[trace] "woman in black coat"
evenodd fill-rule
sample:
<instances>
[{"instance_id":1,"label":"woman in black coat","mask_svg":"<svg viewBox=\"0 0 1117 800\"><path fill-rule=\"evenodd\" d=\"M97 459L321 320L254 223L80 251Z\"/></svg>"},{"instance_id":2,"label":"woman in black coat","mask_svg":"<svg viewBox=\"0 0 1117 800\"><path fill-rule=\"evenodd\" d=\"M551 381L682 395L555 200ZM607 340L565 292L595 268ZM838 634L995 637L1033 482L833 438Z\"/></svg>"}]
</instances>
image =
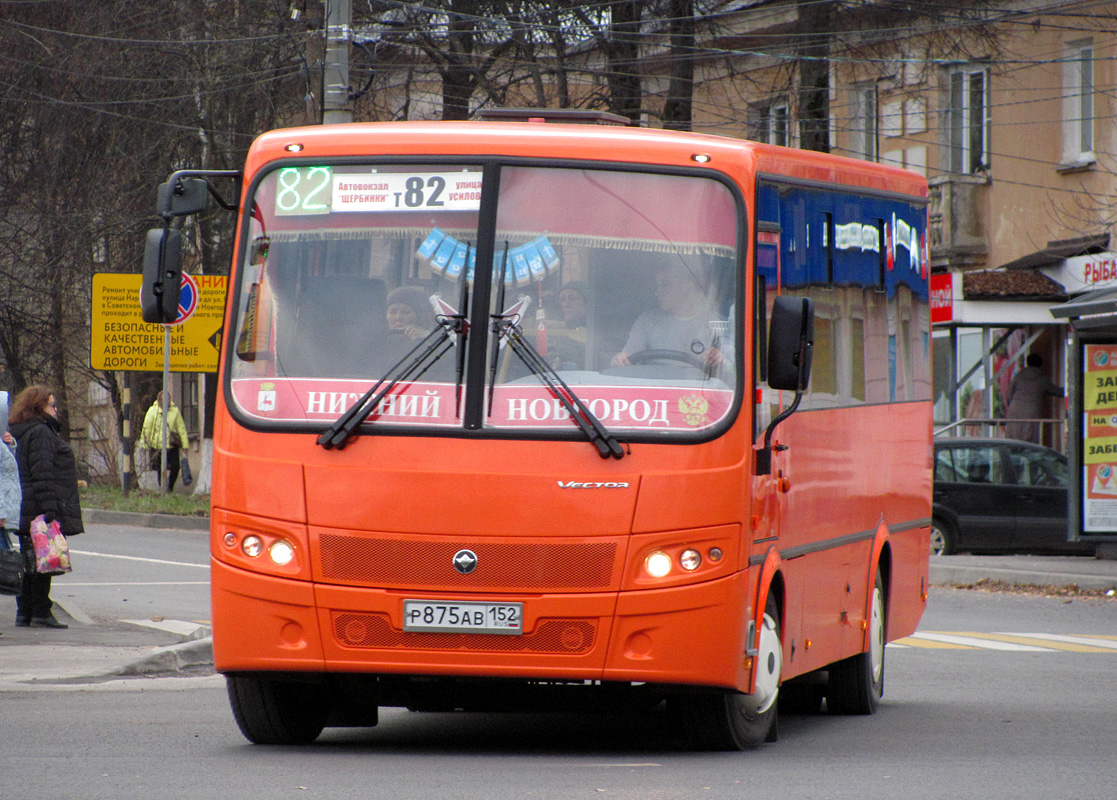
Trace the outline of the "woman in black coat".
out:
<instances>
[{"instance_id":1,"label":"woman in black coat","mask_svg":"<svg viewBox=\"0 0 1117 800\"><path fill-rule=\"evenodd\" d=\"M32 521L42 514L48 523L57 519L63 534L68 537L83 532L75 458L72 448L58 434L60 429L54 395L47 386L33 385L21 392L14 401L9 417L9 428L17 443L16 456L23 494L19 528L20 544L25 556L25 568L21 595L17 600L17 626L68 627L53 616L50 596L51 576L35 573L30 530Z\"/></svg>"}]
</instances>

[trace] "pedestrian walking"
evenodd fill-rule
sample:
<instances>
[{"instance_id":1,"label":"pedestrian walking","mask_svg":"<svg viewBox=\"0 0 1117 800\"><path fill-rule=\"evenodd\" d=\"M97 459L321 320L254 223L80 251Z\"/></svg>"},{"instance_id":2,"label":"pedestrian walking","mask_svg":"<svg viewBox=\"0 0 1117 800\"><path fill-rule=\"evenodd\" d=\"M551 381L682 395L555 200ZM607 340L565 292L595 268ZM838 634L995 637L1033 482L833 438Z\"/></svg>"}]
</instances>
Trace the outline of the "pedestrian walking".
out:
<instances>
[{"instance_id":1,"label":"pedestrian walking","mask_svg":"<svg viewBox=\"0 0 1117 800\"><path fill-rule=\"evenodd\" d=\"M9 418L9 428L16 442L16 460L21 483L22 499L19 518L19 539L24 558L24 573L21 594L17 601L17 626L33 626L63 628L69 627L55 618L52 611L53 603L50 597L51 576L38 573L34 567L34 551L31 538L31 522L42 514L48 523L57 521L63 534L68 537L84 532L78 489L76 461L72 448L59 434L61 427L57 419L55 396L49 386L33 385L22 391L13 402Z\"/></svg>"},{"instance_id":2,"label":"pedestrian walking","mask_svg":"<svg viewBox=\"0 0 1117 800\"><path fill-rule=\"evenodd\" d=\"M188 444L188 433L181 412L173 402L173 398L168 393L167 430L167 486L169 492L173 492L180 471L181 461L181 450ZM163 443L163 392L160 391L146 413L141 433L141 439L145 447L152 451L152 467L159 473ZM159 485L163 485L161 471Z\"/></svg>"}]
</instances>

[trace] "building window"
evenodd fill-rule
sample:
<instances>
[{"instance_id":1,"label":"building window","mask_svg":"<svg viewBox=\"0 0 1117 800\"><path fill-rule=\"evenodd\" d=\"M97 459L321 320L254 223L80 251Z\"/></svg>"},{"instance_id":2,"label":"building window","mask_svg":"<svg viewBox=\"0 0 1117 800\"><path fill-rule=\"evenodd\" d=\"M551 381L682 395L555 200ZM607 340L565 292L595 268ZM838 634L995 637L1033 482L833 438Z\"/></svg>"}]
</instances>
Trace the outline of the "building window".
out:
<instances>
[{"instance_id":1,"label":"building window","mask_svg":"<svg viewBox=\"0 0 1117 800\"><path fill-rule=\"evenodd\" d=\"M1063 67L1064 96L1063 101L1063 147L1062 162L1067 165L1082 165L1094 162L1094 86L1093 67L1094 53L1091 41L1082 41L1069 44Z\"/></svg>"},{"instance_id":2,"label":"building window","mask_svg":"<svg viewBox=\"0 0 1117 800\"><path fill-rule=\"evenodd\" d=\"M860 84L855 84L851 89L850 148L852 156L875 162L879 156L878 139L877 90L875 82Z\"/></svg>"},{"instance_id":3,"label":"building window","mask_svg":"<svg viewBox=\"0 0 1117 800\"><path fill-rule=\"evenodd\" d=\"M790 146L790 122L789 107L786 101L777 101L761 104L755 104L750 108L749 137L755 141L784 146Z\"/></svg>"},{"instance_id":4,"label":"building window","mask_svg":"<svg viewBox=\"0 0 1117 800\"><path fill-rule=\"evenodd\" d=\"M949 157L949 171L958 174L973 174L988 171L988 72L983 68L968 67L949 73L948 103L946 117Z\"/></svg>"}]
</instances>

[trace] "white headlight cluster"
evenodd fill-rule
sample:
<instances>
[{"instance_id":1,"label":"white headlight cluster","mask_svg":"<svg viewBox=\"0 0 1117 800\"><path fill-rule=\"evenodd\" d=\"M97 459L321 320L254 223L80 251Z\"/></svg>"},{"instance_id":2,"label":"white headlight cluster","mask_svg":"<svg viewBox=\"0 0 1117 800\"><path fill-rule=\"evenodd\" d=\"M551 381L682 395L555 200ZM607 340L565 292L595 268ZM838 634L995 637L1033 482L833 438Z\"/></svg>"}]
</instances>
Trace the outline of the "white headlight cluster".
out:
<instances>
[{"instance_id":1,"label":"white headlight cluster","mask_svg":"<svg viewBox=\"0 0 1117 800\"><path fill-rule=\"evenodd\" d=\"M694 572L703 564L703 554L696 548L686 548L677 554L677 560L666 552L659 550L650 553L645 560L645 569L647 574L654 578L662 578L667 576L677 567L685 572ZM717 547L711 547L705 556L712 562L720 561L723 556L723 551Z\"/></svg>"},{"instance_id":2,"label":"white headlight cluster","mask_svg":"<svg viewBox=\"0 0 1117 800\"><path fill-rule=\"evenodd\" d=\"M281 538L273 541L268 546L262 537L256 534L249 534L240 539L235 532L229 531L223 537L224 544L232 550L238 546L243 554L251 558L256 558L260 556L266 551L271 561L278 566L285 566L291 563L295 557L295 547L290 541Z\"/></svg>"}]
</instances>

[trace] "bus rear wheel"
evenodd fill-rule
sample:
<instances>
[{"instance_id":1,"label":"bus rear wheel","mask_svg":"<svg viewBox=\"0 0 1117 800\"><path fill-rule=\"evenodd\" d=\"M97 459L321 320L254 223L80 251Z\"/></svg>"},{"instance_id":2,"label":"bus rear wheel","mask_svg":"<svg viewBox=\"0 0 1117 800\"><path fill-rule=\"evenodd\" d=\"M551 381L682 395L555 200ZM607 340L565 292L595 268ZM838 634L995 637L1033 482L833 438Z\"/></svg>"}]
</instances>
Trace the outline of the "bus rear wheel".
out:
<instances>
[{"instance_id":1,"label":"bus rear wheel","mask_svg":"<svg viewBox=\"0 0 1117 800\"><path fill-rule=\"evenodd\" d=\"M868 650L832 665L829 670L829 682L827 692L827 708L831 714L866 715L875 713L883 694L886 618L883 577L878 567L872 595L868 628Z\"/></svg>"},{"instance_id":2,"label":"bus rear wheel","mask_svg":"<svg viewBox=\"0 0 1117 800\"><path fill-rule=\"evenodd\" d=\"M254 744L306 744L315 740L323 731L330 708L327 693L320 687L312 684L233 675L226 676L229 699L235 719L243 735Z\"/></svg>"},{"instance_id":3,"label":"bus rear wheel","mask_svg":"<svg viewBox=\"0 0 1117 800\"><path fill-rule=\"evenodd\" d=\"M778 608L770 598L765 611L756 660L757 668L755 691L752 695L735 692L681 697L683 721L689 738L701 749L719 751L736 751L755 747L766 741L775 741L778 733L778 700L782 668L782 643Z\"/></svg>"}]
</instances>

